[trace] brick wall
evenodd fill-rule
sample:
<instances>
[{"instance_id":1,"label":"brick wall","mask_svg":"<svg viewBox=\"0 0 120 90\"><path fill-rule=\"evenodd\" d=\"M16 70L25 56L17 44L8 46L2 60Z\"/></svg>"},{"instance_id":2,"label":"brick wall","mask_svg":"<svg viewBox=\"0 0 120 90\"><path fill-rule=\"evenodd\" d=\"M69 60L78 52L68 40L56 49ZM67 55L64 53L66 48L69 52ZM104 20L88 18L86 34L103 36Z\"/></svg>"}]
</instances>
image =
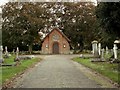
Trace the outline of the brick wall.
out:
<instances>
[{"instance_id":1,"label":"brick wall","mask_svg":"<svg viewBox=\"0 0 120 90\"><path fill-rule=\"evenodd\" d=\"M49 32L51 33L47 35L44 40L42 44L42 54L53 54L53 44L56 42L58 42L59 49L59 53L62 54L69 54L70 52L70 47L68 42L64 35L59 31L56 29L55 29L51 32ZM55 36L56 34L56 37L60 37L58 38L55 40L54 41L53 36Z\"/></svg>"}]
</instances>

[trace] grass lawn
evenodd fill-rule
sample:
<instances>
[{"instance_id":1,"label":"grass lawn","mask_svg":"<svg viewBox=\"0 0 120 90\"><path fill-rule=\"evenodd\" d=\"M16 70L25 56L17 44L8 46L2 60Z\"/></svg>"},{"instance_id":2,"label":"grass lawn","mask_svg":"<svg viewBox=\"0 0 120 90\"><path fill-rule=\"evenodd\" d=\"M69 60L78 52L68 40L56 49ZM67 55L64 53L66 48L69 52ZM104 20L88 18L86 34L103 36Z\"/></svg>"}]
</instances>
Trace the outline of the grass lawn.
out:
<instances>
[{"instance_id":1,"label":"grass lawn","mask_svg":"<svg viewBox=\"0 0 120 90\"><path fill-rule=\"evenodd\" d=\"M91 62L90 59L86 59L78 58L79 57L73 59L73 60L84 65L85 66L90 68L98 72L103 75L108 77L109 78L113 81L119 83L120 83L120 79L118 77L119 75L117 74L120 74L120 72L118 70L118 64L112 64L105 62Z\"/></svg>"},{"instance_id":2,"label":"grass lawn","mask_svg":"<svg viewBox=\"0 0 120 90\"><path fill-rule=\"evenodd\" d=\"M7 67L0 67L1 68L2 68L2 73L0 73L2 77L2 83L5 83L5 81L10 79L16 75L17 74L21 73L28 68L36 63L40 61L40 59L36 58L31 59L29 60L30 59L26 60L22 60L20 65L16 66ZM5 63L11 64L14 63L14 56L10 56L12 57L5 59L5 60L4 64Z\"/></svg>"}]
</instances>

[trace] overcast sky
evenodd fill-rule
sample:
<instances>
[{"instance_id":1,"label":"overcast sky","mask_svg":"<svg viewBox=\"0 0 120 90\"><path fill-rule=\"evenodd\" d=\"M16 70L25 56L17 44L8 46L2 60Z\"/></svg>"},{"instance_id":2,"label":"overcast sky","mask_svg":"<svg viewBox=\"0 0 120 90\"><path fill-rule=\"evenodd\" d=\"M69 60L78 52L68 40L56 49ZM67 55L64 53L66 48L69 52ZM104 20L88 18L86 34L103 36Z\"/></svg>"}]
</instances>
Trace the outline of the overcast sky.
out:
<instances>
[{"instance_id":1,"label":"overcast sky","mask_svg":"<svg viewBox=\"0 0 120 90\"><path fill-rule=\"evenodd\" d=\"M5 4L5 3L9 1L7 0L0 0L0 6Z\"/></svg>"},{"instance_id":2,"label":"overcast sky","mask_svg":"<svg viewBox=\"0 0 120 90\"><path fill-rule=\"evenodd\" d=\"M9 1L7 0L0 0L0 6L3 5ZM0 12L1 14L2 10L0 7Z\"/></svg>"}]
</instances>

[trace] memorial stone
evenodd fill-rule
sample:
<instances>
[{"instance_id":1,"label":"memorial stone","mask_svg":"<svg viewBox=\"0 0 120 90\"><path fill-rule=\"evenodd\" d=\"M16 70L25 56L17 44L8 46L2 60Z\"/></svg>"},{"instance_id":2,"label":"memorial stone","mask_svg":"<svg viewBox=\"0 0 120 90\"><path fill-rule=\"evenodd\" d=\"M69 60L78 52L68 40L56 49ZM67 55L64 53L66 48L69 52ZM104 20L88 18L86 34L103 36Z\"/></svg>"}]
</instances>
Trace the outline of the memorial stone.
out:
<instances>
[{"instance_id":1,"label":"memorial stone","mask_svg":"<svg viewBox=\"0 0 120 90\"><path fill-rule=\"evenodd\" d=\"M101 55L101 43L99 43L98 46L98 51L100 57Z\"/></svg>"},{"instance_id":2,"label":"memorial stone","mask_svg":"<svg viewBox=\"0 0 120 90\"><path fill-rule=\"evenodd\" d=\"M9 57L7 49L7 46L5 46L5 58L8 58Z\"/></svg>"},{"instance_id":3,"label":"memorial stone","mask_svg":"<svg viewBox=\"0 0 120 90\"><path fill-rule=\"evenodd\" d=\"M107 46L106 47L106 55L110 54L109 53L109 50Z\"/></svg>"},{"instance_id":4,"label":"memorial stone","mask_svg":"<svg viewBox=\"0 0 120 90\"><path fill-rule=\"evenodd\" d=\"M93 41L92 44L92 50L94 57L98 57L98 45L97 47L98 41Z\"/></svg>"},{"instance_id":5,"label":"memorial stone","mask_svg":"<svg viewBox=\"0 0 120 90\"><path fill-rule=\"evenodd\" d=\"M3 55L2 57L3 48L4 47L0 46L0 63L4 62Z\"/></svg>"},{"instance_id":6,"label":"memorial stone","mask_svg":"<svg viewBox=\"0 0 120 90\"><path fill-rule=\"evenodd\" d=\"M115 43L113 49L114 55L114 59L118 59L117 56L117 50L118 48L116 44Z\"/></svg>"},{"instance_id":7,"label":"memorial stone","mask_svg":"<svg viewBox=\"0 0 120 90\"><path fill-rule=\"evenodd\" d=\"M17 62L15 61L19 61L19 48L17 47L16 53L16 57L14 61Z\"/></svg>"},{"instance_id":8,"label":"memorial stone","mask_svg":"<svg viewBox=\"0 0 120 90\"><path fill-rule=\"evenodd\" d=\"M101 59L104 60L104 49L103 47L102 52Z\"/></svg>"}]
</instances>

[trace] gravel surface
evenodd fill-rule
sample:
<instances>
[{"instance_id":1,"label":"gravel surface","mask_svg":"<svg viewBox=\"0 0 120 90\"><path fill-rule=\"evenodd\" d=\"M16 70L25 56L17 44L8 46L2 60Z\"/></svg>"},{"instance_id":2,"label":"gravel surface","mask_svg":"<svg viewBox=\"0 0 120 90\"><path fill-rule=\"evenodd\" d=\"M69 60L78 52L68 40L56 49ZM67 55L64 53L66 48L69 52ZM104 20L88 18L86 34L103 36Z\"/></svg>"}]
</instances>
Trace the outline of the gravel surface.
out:
<instances>
[{"instance_id":1,"label":"gravel surface","mask_svg":"<svg viewBox=\"0 0 120 90\"><path fill-rule=\"evenodd\" d=\"M44 56L38 56L43 58L44 59L33 68L31 69L22 76L23 77L18 78L14 84L14 88L99 88L103 85L101 85L95 81L87 77L74 63L71 59L72 58L78 56L76 55L48 55Z\"/></svg>"}]
</instances>

